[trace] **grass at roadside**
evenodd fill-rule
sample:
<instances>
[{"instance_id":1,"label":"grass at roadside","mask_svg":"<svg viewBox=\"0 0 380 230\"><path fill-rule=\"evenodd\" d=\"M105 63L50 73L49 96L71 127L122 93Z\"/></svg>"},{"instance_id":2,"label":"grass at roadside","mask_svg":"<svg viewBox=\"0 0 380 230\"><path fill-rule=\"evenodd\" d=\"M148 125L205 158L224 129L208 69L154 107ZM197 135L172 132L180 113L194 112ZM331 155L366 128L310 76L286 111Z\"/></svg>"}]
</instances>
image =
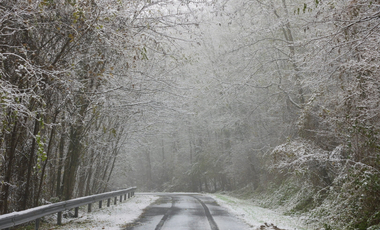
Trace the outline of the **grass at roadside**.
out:
<instances>
[{"instance_id":1,"label":"grass at roadside","mask_svg":"<svg viewBox=\"0 0 380 230\"><path fill-rule=\"evenodd\" d=\"M222 206L226 207L232 213L253 227L254 230L258 228L266 223L275 225L280 228L284 229L295 230L293 229L302 230L306 230L311 229L303 224L302 217L295 217L283 215L282 213L278 212L268 209L259 207L249 200L241 199L237 198L224 194L216 193L218 194L211 194L212 197Z\"/></svg>"}]
</instances>

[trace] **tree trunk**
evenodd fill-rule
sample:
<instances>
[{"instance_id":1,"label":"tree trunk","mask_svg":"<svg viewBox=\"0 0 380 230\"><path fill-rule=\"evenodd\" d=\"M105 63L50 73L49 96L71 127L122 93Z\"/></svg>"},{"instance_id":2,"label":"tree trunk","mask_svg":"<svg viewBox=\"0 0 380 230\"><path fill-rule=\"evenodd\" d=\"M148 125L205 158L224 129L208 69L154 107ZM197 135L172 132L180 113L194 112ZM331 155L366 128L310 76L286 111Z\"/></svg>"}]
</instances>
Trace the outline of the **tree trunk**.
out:
<instances>
[{"instance_id":1,"label":"tree trunk","mask_svg":"<svg viewBox=\"0 0 380 230\"><path fill-rule=\"evenodd\" d=\"M70 132L70 142L68 151L67 156L65 162L63 180L63 198L64 200L68 200L72 198L73 193L75 185L77 169L78 169L81 151L82 149L80 141L82 133L83 133L83 126L81 125L77 125L79 126L75 126L71 127Z\"/></svg>"},{"instance_id":2,"label":"tree trunk","mask_svg":"<svg viewBox=\"0 0 380 230\"><path fill-rule=\"evenodd\" d=\"M60 198L62 197L62 190L61 186L62 176L62 170L64 153L65 141L66 137L65 130L65 123L62 123L62 132L59 145L59 158L57 163L58 165L56 183L56 196Z\"/></svg>"},{"instance_id":3,"label":"tree trunk","mask_svg":"<svg viewBox=\"0 0 380 230\"><path fill-rule=\"evenodd\" d=\"M36 117L35 123L32 140L32 144L30 152L28 165L25 191L22 202L21 207L22 210L25 210L27 206L27 202L29 198L30 187L32 171L34 161L36 145L36 137L39 131L39 116Z\"/></svg>"},{"instance_id":4,"label":"tree trunk","mask_svg":"<svg viewBox=\"0 0 380 230\"><path fill-rule=\"evenodd\" d=\"M5 138L11 143L6 152L4 162L4 166L3 166L5 170L4 177L4 181L2 182L0 208L1 214L5 214L8 213L8 208L9 188L11 183L11 179L13 166L13 162L15 157L16 152L15 154L16 147L18 142L17 133L18 122L16 120L12 131L11 137Z\"/></svg>"},{"instance_id":5,"label":"tree trunk","mask_svg":"<svg viewBox=\"0 0 380 230\"><path fill-rule=\"evenodd\" d=\"M53 144L53 140L55 136L55 132L56 128L54 125L51 130L48 146L46 154L46 159L45 159L41 174L40 181L36 197L35 198L34 206L38 206L38 201L40 197L42 189L42 184L43 186L45 172L46 168L52 148ZM58 110L55 114L54 118L52 123L54 124L56 121L57 116L58 114Z\"/></svg>"},{"instance_id":6,"label":"tree trunk","mask_svg":"<svg viewBox=\"0 0 380 230\"><path fill-rule=\"evenodd\" d=\"M300 69L297 64L295 58L295 50L294 39L289 20L289 13L287 7L286 0L282 0L282 3L286 17L284 20L285 20L283 28L282 26L282 31L286 41L290 44L288 46L290 52L289 56L290 60L289 60L295 73L294 75L294 79L296 87L297 93L298 101L294 101L288 93L286 91L287 97L288 97L290 102L300 110L305 102L303 88L302 89L301 83L302 77L300 73ZM281 20L282 19L281 17L275 9L274 13L277 18ZM273 6L273 1L272 4Z\"/></svg>"},{"instance_id":7,"label":"tree trunk","mask_svg":"<svg viewBox=\"0 0 380 230\"><path fill-rule=\"evenodd\" d=\"M290 28L290 23L288 19L288 15L289 15L286 3L286 0L282 0L283 6L286 16L286 21L284 29L283 27L283 32L286 40L291 44L287 47L289 47L290 53L290 60L293 68L295 72L294 78L298 92L298 100L301 107L305 102L303 90L301 84L302 77L300 73L300 70L296 62L295 57L294 38L292 32Z\"/></svg>"},{"instance_id":8,"label":"tree trunk","mask_svg":"<svg viewBox=\"0 0 380 230\"><path fill-rule=\"evenodd\" d=\"M150 154L149 150L146 150L145 154L147 167L146 166L146 171L147 175L146 173L147 179L146 177L148 188L150 189L152 186L152 174Z\"/></svg>"},{"instance_id":9,"label":"tree trunk","mask_svg":"<svg viewBox=\"0 0 380 230\"><path fill-rule=\"evenodd\" d=\"M78 115L78 119L76 124L72 124L70 128L70 141L67 154L65 161L63 180L63 199L68 200L72 198L74 189L75 189L76 177L79 165L80 158L82 150L82 146L81 141L85 133L85 128L84 124L82 120L85 116L87 108L88 108L89 104L88 100L86 99L84 95L78 95L79 99L77 103L79 108ZM87 123L88 126L91 123Z\"/></svg>"},{"instance_id":10,"label":"tree trunk","mask_svg":"<svg viewBox=\"0 0 380 230\"><path fill-rule=\"evenodd\" d=\"M111 178L113 170L114 170L115 164L117 157L115 154L113 161L112 162L111 169L108 176L106 183L106 185L107 185ZM103 192L105 192L104 190Z\"/></svg>"},{"instance_id":11,"label":"tree trunk","mask_svg":"<svg viewBox=\"0 0 380 230\"><path fill-rule=\"evenodd\" d=\"M92 173L93 175L92 171L92 167L91 166L88 168L86 186L85 192L85 196L91 195L91 187Z\"/></svg>"}]
</instances>

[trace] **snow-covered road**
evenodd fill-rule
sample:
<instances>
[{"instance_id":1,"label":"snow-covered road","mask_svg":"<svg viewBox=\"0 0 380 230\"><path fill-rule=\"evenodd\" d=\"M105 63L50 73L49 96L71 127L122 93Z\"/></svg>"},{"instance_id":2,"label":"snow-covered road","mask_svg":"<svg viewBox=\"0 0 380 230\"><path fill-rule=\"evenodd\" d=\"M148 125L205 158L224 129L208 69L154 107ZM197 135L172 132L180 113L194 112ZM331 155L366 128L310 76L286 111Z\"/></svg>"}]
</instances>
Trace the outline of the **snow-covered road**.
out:
<instances>
[{"instance_id":1,"label":"snow-covered road","mask_svg":"<svg viewBox=\"0 0 380 230\"><path fill-rule=\"evenodd\" d=\"M157 194L160 198L146 209L143 215L130 226L126 230L149 230L153 229L160 230L222 230L247 230L251 228L248 225L229 213L226 209L218 205L212 197L200 194L193 194L162 193Z\"/></svg>"},{"instance_id":2,"label":"snow-covered road","mask_svg":"<svg viewBox=\"0 0 380 230\"><path fill-rule=\"evenodd\" d=\"M227 195L215 194L167 193L136 193L135 197L132 198L107 208L100 209L95 207L92 213L86 213L85 208L80 212L80 218L64 218L62 227L55 225L55 218L52 219L50 224L44 223L41 229L45 230L49 229L88 230L98 230L105 229L109 230L132 229L136 230L149 229L156 229L157 226L162 229L195 229L199 230L208 229L213 229L213 219L217 227L216 229L235 229L242 230L247 229L254 230L267 229L277 229L273 227L264 227L265 223L269 226L273 224L281 229L292 230L303 230L312 229L302 225L299 218L290 217L271 210L258 207L248 201L235 198Z\"/></svg>"}]
</instances>

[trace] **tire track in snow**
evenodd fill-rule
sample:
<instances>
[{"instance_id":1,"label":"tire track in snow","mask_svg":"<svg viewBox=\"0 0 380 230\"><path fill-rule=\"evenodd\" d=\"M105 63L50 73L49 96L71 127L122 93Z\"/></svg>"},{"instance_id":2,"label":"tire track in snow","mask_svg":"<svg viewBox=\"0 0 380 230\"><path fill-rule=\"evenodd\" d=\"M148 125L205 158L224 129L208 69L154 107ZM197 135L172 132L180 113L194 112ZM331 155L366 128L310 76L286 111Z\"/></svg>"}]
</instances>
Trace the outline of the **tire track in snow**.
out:
<instances>
[{"instance_id":1,"label":"tire track in snow","mask_svg":"<svg viewBox=\"0 0 380 230\"><path fill-rule=\"evenodd\" d=\"M170 197L172 201L172 203L171 207L165 214L157 225L155 229L156 230L161 230L161 229L165 222L171 215L174 209L175 201L173 198L174 197Z\"/></svg>"},{"instance_id":2,"label":"tire track in snow","mask_svg":"<svg viewBox=\"0 0 380 230\"><path fill-rule=\"evenodd\" d=\"M208 208L205 203L198 198L194 196L191 196L194 198L203 206L205 213L210 225L211 229L212 230L219 230L218 226L217 225Z\"/></svg>"}]
</instances>

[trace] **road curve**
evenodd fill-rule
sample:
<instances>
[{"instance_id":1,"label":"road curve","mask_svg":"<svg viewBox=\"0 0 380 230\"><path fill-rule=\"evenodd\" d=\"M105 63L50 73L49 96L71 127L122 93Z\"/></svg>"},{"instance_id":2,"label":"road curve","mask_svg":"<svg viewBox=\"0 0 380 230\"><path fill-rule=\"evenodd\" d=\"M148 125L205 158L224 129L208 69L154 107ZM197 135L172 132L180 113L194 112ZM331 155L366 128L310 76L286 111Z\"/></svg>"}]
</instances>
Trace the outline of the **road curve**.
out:
<instances>
[{"instance_id":1,"label":"road curve","mask_svg":"<svg viewBox=\"0 0 380 230\"><path fill-rule=\"evenodd\" d=\"M160 197L156 202L147 207L147 208L138 220L128 226L125 230L206 230L246 230L250 229L249 226L229 213L226 209L220 206L210 197L206 195L185 193L181 194L175 193L152 193ZM140 195L144 195L141 192Z\"/></svg>"}]
</instances>

